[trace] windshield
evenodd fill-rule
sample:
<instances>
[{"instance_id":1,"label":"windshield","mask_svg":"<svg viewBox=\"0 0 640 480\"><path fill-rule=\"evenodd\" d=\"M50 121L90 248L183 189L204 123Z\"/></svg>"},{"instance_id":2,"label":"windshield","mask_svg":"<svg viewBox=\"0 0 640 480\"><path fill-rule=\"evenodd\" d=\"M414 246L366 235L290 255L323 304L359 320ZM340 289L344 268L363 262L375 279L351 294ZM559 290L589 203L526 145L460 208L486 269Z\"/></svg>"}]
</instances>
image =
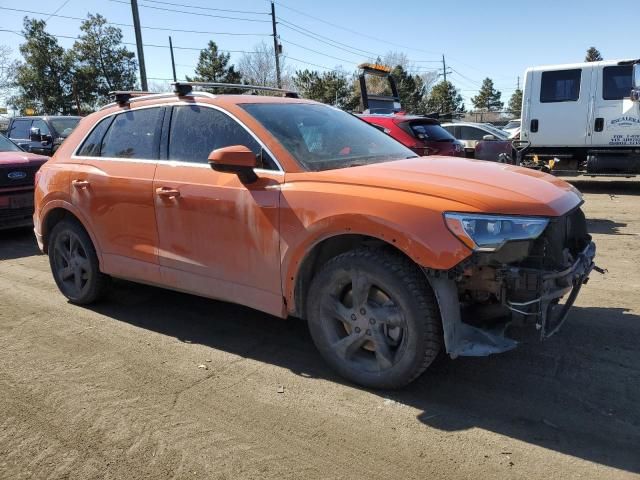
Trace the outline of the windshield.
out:
<instances>
[{"instance_id":1,"label":"windshield","mask_svg":"<svg viewBox=\"0 0 640 480\"><path fill-rule=\"evenodd\" d=\"M0 135L0 152L15 151L22 151L19 147L4 136Z\"/></svg>"},{"instance_id":2,"label":"windshield","mask_svg":"<svg viewBox=\"0 0 640 480\"><path fill-rule=\"evenodd\" d=\"M513 121L509 121L503 128L503 130L512 129L516 128L520 126L520 120L511 120Z\"/></svg>"},{"instance_id":3,"label":"windshield","mask_svg":"<svg viewBox=\"0 0 640 480\"><path fill-rule=\"evenodd\" d=\"M438 124L430 123L423 123L416 121L410 123L410 127L414 135L419 139L426 141L447 142L451 142L455 140L455 137Z\"/></svg>"},{"instance_id":4,"label":"windshield","mask_svg":"<svg viewBox=\"0 0 640 480\"><path fill-rule=\"evenodd\" d=\"M333 107L317 104L295 103L265 103L261 104L247 104L242 107L267 129L305 169L314 171L335 169L407 158L416 156L412 151L364 121Z\"/></svg>"},{"instance_id":5,"label":"windshield","mask_svg":"<svg viewBox=\"0 0 640 480\"><path fill-rule=\"evenodd\" d=\"M57 118L50 118L50 122L53 126L56 131L61 137L66 138L73 130L79 122L80 118L70 117L59 117Z\"/></svg>"}]
</instances>

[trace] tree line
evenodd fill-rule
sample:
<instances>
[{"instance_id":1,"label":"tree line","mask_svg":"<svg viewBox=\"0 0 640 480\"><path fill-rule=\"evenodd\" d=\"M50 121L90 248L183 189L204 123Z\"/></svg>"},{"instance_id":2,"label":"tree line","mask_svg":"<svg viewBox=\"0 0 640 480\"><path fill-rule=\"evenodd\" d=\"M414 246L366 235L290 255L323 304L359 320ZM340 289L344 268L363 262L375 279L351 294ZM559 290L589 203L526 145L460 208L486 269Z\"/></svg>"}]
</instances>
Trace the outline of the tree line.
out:
<instances>
[{"instance_id":1,"label":"tree line","mask_svg":"<svg viewBox=\"0 0 640 480\"><path fill-rule=\"evenodd\" d=\"M80 34L71 48L65 49L58 42L57 38L46 31L46 21L25 17L22 34L25 40L19 47L22 59L11 63L9 48L0 45L0 93L10 91L8 104L17 110L37 114L84 114L92 112L109 101L109 92L117 90L135 90L138 86L137 78L138 66L134 53L124 46L122 30L112 25L100 14L89 14L80 26ZM415 72L405 54L390 51L384 58L377 58L374 62L393 66L391 73L395 78L402 106L406 113L452 115L464 113L466 109L460 92L451 81L438 79L439 75L434 72L421 74ZM215 41L210 41L200 53L193 75L185 78L190 81L254 84L268 86L276 86L276 67L272 48L263 42L255 46L254 51L243 55L236 66L231 61L230 54L220 51ZM360 110L360 86L357 72L347 72L341 69L321 71L311 69L291 70L286 63L286 57L281 57L282 83L288 88L296 90L304 97L352 111ZM485 78L476 96L470 98L475 111L502 112L505 108L501 93L490 78ZM507 103L506 111L517 118L521 114L522 91L517 88ZM367 88L373 93L383 93L385 88L384 79L373 78ZM592 46L587 52L586 61L602 60L599 50ZM159 85L157 89L168 88L168 85Z\"/></svg>"}]
</instances>

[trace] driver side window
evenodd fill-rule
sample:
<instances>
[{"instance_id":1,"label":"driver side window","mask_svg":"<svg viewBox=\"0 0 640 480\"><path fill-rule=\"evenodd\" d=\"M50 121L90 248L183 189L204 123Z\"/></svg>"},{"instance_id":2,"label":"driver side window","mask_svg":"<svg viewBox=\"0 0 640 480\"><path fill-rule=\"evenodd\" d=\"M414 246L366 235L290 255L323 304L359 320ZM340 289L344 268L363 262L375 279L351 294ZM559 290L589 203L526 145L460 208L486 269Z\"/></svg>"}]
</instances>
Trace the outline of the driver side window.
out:
<instances>
[{"instance_id":1,"label":"driver side window","mask_svg":"<svg viewBox=\"0 0 640 480\"><path fill-rule=\"evenodd\" d=\"M169 160L207 164L208 157L212 150L234 145L244 145L257 155L261 153L262 149L260 145L245 129L229 116L222 112L215 109L196 105L174 107L171 119L168 156ZM275 163L263 154L264 168L271 169L276 169Z\"/></svg>"}]
</instances>

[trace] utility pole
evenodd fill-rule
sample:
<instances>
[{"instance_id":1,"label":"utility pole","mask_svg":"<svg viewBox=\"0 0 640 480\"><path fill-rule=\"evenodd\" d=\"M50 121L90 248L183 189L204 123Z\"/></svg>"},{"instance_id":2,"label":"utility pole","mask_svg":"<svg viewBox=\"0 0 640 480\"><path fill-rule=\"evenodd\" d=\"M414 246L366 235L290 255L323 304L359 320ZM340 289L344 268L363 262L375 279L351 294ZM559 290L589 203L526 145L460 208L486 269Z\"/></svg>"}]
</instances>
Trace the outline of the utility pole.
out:
<instances>
[{"instance_id":1,"label":"utility pole","mask_svg":"<svg viewBox=\"0 0 640 480\"><path fill-rule=\"evenodd\" d=\"M275 59L276 71L277 87L282 89L281 79L279 57L280 51L280 47L278 42L276 24L275 7L274 0L271 0L271 9L272 23L273 33L274 47Z\"/></svg>"},{"instance_id":2,"label":"utility pole","mask_svg":"<svg viewBox=\"0 0 640 480\"><path fill-rule=\"evenodd\" d=\"M443 70L444 81L446 84L447 80L447 74L445 58L444 53L442 56Z\"/></svg>"},{"instance_id":3,"label":"utility pole","mask_svg":"<svg viewBox=\"0 0 640 480\"><path fill-rule=\"evenodd\" d=\"M144 56L142 38L140 26L140 22L138 9L137 0L131 0L131 4L133 19L136 41L139 66L140 70L141 86L143 91L148 91L148 88Z\"/></svg>"},{"instance_id":4,"label":"utility pole","mask_svg":"<svg viewBox=\"0 0 640 480\"><path fill-rule=\"evenodd\" d=\"M520 90L520 78L518 75L517 80L517 90Z\"/></svg>"},{"instance_id":5,"label":"utility pole","mask_svg":"<svg viewBox=\"0 0 640 480\"><path fill-rule=\"evenodd\" d=\"M173 78L174 82L177 82L177 79L175 66L174 55L171 36L169 36L169 43L171 59Z\"/></svg>"}]
</instances>

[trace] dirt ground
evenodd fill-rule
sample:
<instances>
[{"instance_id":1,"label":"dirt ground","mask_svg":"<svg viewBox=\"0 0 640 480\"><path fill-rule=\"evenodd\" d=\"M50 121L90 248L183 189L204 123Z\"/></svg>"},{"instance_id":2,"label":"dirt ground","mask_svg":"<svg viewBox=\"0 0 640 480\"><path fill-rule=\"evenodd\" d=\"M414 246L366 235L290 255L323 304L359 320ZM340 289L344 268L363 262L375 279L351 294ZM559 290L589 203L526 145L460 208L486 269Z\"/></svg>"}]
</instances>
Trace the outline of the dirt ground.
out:
<instances>
[{"instance_id":1,"label":"dirt ground","mask_svg":"<svg viewBox=\"0 0 640 480\"><path fill-rule=\"evenodd\" d=\"M432 369L406 390L392 393L368 391L345 383L328 369L314 349L303 322L279 320L246 308L119 281L107 301L87 309L68 304L55 288L46 257L39 255L30 231L0 232L0 479L82 478L311 479L541 478L638 478L640 471L640 183L581 182L576 185L585 192L586 211L598 248L597 263L610 271L605 275L593 274L562 332L542 344L532 337L514 351L499 356L452 360Z\"/></svg>"}]
</instances>

